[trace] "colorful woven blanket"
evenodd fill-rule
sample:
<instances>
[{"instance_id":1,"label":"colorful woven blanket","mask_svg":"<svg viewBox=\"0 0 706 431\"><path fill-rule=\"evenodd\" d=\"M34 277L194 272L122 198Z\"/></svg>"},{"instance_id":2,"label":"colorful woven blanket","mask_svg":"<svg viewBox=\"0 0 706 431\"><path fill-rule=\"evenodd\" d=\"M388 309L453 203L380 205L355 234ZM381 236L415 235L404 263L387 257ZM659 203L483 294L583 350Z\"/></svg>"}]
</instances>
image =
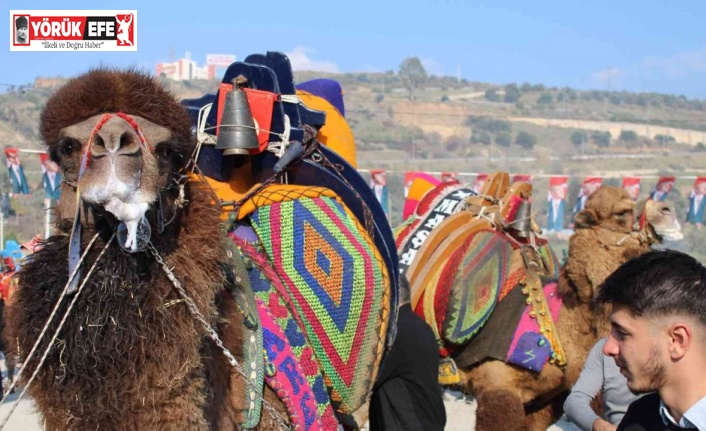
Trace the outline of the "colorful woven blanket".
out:
<instances>
[{"instance_id":1,"label":"colorful woven blanket","mask_svg":"<svg viewBox=\"0 0 706 431\"><path fill-rule=\"evenodd\" d=\"M242 252L254 264L249 273L250 283L255 294L257 306L263 328L263 336L267 359L273 372L265 377L267 384L274 389L287 408L290 418L295 429L303 431L335 431L338 427L338 421L334 413L314 349L300 329L298 323L286 305L286 291L274 269L270 267L267 257L258 251L241 236L232 231L231 236ZM353 419L346 416L343 423L351 423Z\"/></svg>"},{"instance_id":2,"label":"colorful woven blanket","mask_svg":"<svg viewBox=\"0 0 706 431\"><path fill-rule=\"evenodd\" d=\"M337 198L328 196L324 188L318 197L294 192L289 188L284 199L273 199L266 193L283 194L270 186L254 202L256 208L248 217L260 241L269 262L282 284L281 295L303 335L311 345L334 409L342 422L367 401L376 377L383 354L390 309L390 284L386 266L371 239L352 213Z\"/></svg>"}]
</instances>

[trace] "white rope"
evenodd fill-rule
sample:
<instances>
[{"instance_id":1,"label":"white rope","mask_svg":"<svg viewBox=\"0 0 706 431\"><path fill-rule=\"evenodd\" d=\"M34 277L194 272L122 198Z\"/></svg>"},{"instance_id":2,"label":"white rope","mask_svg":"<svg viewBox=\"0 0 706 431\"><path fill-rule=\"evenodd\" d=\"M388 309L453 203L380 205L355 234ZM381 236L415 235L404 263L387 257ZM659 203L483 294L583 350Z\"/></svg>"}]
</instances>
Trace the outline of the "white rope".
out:
<instances>
[{"instance_id":1,"label":"white rope","mask_svg":"<svg viewBox=\"0 0 706 431\"><path fill-rule=\"evenodd\" d=\"M103 256L108 247L115 237L117 232L114 232L98 256L89 270L74 296L46 348L41 358L30 379L25 386L0 426L0 431L4 428L17 407L22 398L35 379L44 363L56 339L78 298L89 279L92 273ZM26 367L29 362L26 359L20 372ZM68 282L64 290L68 289ZM61 303L58 300L57 306ZM98 232L94 238L98 236ZM64 293L63 291L62 298Z\"/></svg>"},{"instance_id":2,"label":"white rope","mask_svg":"<svg viewBox=\"0 0 706 431\"><path fill-rule=\"evenodd\" d=\"M302 103L301 99L295 94L281 94L280 97L281 101L285 103L289 103L296 104Z\"/></svg>"}]
</instances>

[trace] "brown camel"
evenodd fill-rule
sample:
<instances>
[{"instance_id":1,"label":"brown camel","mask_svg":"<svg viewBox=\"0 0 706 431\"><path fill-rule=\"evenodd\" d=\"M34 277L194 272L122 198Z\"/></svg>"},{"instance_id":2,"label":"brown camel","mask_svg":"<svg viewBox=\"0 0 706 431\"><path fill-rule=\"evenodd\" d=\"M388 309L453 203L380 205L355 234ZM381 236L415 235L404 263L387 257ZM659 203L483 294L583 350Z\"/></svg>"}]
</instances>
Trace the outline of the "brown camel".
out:
<instances>
[{"instance_id":1,"label":"brown camel","mask_svg":"<svg viewBox=\"0 0 706 431\"><path fill-rule=\"evenodd\" d=\"M204 337L205 330L191 315L155 258L141 250L140 230L145 218L152 226L151 241L207 321L220 330L226 346L240 359L243 318L226 288L226 256L219 208L214 205L215 195L200 182L177 175L190 158L193 147L190 119L177 100L147 74L98 68L72 80L50 97L42 113L40 129L51 156L61 167L65 179L58 213L57 234L47 239L42 250L35 252L21 271L9 321L11 332L18 336L25 382L34 372L51 336L45 336L32 360L26 358L68 280L69 244L75 218L77 189L80 194L81 252L88 250L80 275L82 282L94 263L95 267L37 377L28 389L49 430L232 430L243 421L245 382L230 366L218 348ZM279 429L277 420L288 422L287 414L275 394L266 388L265 397L278 414L264 413L258 429ZM127 233L108 243L121 221L127 228ZM62 317L73 296L65 298L57 314ZM90 152L84 172L80 175L83 150ZM54 318L47 334L53 334L60 318ZM160 218L165 221L163 231L157 228ZM98 238L91 249L89 243L96 233Z\"/></svg>"},{"instance_id":2,"label":"brown camel","mask_svg":"<svg viewBox=\"0 0 706 431\"><path fill-rule=\"evenodd\" d=\"M486 361L461 371L467 389L475 395L478 403L476 430L480 431L497 430L544 430L559 416L564 395L576 381L589 350L600 337L606 333L607 323L605 310L598 310L591 304L598 285L623 262L649 249L651 242L661 239L661 235L677 236L679 228L673 209L662 203L643 203L645 218L635 216L635 204L624 190L613 187L602 187L589 198L584 209L576 217L576 230L569 243L569 258L560 276L559 293L563 301L556 324L557 334L564 349L566 364L563 368L547 363L538 375L497 360ZM641 220L642 231L635 231L633 226Z\"/></svg>"}]
</instances>

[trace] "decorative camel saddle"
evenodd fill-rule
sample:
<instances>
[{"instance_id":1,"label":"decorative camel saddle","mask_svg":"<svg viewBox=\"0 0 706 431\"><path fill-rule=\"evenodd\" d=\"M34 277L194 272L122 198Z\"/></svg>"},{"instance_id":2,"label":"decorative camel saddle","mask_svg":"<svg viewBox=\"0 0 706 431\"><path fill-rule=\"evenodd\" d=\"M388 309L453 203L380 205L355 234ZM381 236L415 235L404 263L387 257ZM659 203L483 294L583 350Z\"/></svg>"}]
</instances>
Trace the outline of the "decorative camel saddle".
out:
<instances>
[{"instance_id":1,"label":"decorative camel saddle","mask_svg":"<svg viewBox=\"0 0 706 431\"><path fill-rule=\"evenodd\" d=\"M555 335L554 325L561 303L556 291L559 265L546 240L536 236L538 229L531 218L531 184L521 181L510 186L508 173L498 173L491 175L477 196L458 185L442 183L433 189L422 199L414 217L419 222L411 222L398 236L397 243L400 254L400 267L404 268L411 284L412 308L433 328L442 358L439 379L442 384L454 384L460 381L456 366L467 367L488 358L499 359L536 372L540 371L547 362L563 364L564 356L560 341ZM432 215L449 207L449 198L463 197L442 220Z\"/></svg>"},{"instance_id":2,"label":"decorative camel saddle","mask_svg":"<svg viewBox=\"0 0 706 431\"><path fill-rule=\"evenodd\" d=\"M252 386L261 386L263 378L284 403L294 428L304 430L336 430L339 423L354 428L360 426L351 415L368 401L385 352L394 338L396 324L398 273L394 238L381 207L364 180L342 155L351 153L345 142L337 142L335 132L326 137L327 114L336 114L336 110L316 111L305 106L296 94L311 100L316 96L295 90L288 58L279 53L269 52L265 55L251 55L242 62L233 63L226 72L218 94L182 102L189 108L199 135L198 166L223 203L228 219L228 234L247 269L240 277L245 296L253 297L257 313L250 313L255 321L253 339L261 339L266 355L251 373ZM240 127L243 97L254 121L249 140L245 138L248 127L227 128L235 123ZM249 406L247 427L256 425L259 406L254 402ZM215 127L220 136L214 137L204 132ZM234 160L248 160L246 168L238 167ZM223 144L231 134L235 143ZM236 108L235 96L242 98Z\"/></svg>"}]
</instances>

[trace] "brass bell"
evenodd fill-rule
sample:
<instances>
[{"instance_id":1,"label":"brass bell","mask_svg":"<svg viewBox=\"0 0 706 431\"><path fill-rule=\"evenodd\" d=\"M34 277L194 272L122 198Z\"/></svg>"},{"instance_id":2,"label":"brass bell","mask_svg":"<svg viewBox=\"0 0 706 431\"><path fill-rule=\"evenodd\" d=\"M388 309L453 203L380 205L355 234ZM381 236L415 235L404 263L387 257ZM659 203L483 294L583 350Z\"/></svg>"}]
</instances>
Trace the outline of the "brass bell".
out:
<instances>
[{"instance_id":1,"label":"brass bell","mask_svg":"<svg viewBox=\"0 0 706 431\"><path fill-rule=\"evenodd\" d=\"M532 218L531 204L529 200L523 199L516 213L513 221L510 225L511 229L515 231L516 235L520 237L529 237L532 227Z\"/></svg>"},{"instance_id":2,"label":"brass bell","mask_svg":"<svg viewBox=\"0 0 706 431\"><path fill-rule=\"evenodd\" d=\"M233 90L226 94L222 117L219 125L216 148L224 151L224 155L249 155L251 150L257 150L259 146L258 138L254 120L245 92L240 86L243 81L237 78L233 80Z\"/></svg>"}]
</instances>

